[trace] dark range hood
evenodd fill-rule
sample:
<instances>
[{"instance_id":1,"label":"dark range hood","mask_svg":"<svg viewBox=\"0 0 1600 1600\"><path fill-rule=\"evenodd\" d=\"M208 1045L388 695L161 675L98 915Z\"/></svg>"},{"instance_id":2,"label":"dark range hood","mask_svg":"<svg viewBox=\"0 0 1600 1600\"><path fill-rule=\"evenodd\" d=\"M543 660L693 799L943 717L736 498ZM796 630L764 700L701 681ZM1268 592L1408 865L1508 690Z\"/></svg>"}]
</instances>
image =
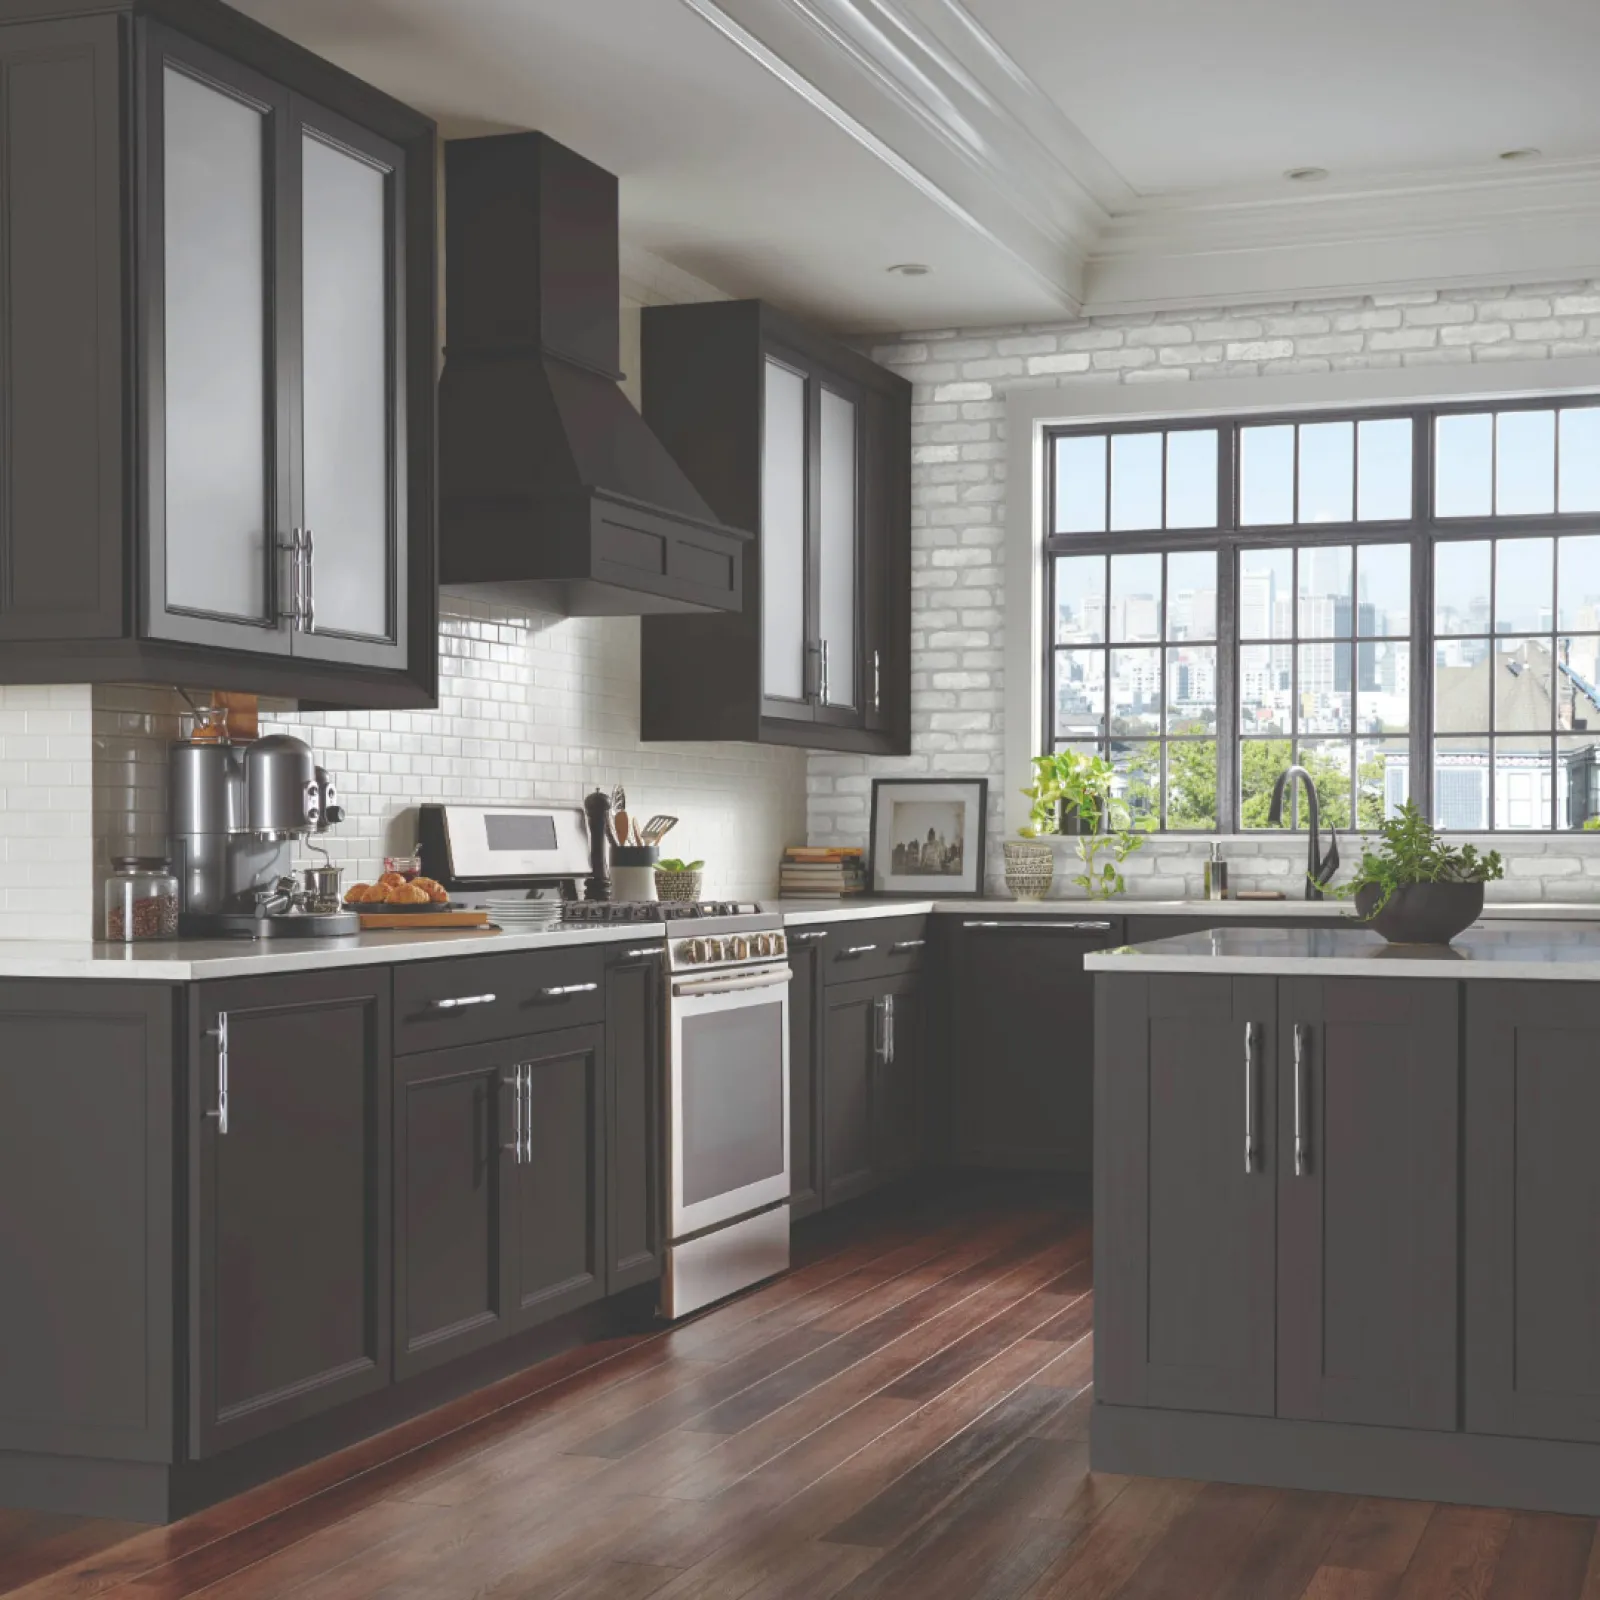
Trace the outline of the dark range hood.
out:
<instances>
[{"instance_id":1,"label":"dark range hood","mask_svg":"<svg viewBox=\"0 0 1600 1600\"><path fill-rule=\"evenodd\" d=\"M742 599L742 550L751 534L722 525L619 388L619 285L616 178L542 134L524 133L449 142L446 146L446 352L440 391L440 583L445 592L509 601L579 616L739 610Z\"/></svg>"}]
</instances>

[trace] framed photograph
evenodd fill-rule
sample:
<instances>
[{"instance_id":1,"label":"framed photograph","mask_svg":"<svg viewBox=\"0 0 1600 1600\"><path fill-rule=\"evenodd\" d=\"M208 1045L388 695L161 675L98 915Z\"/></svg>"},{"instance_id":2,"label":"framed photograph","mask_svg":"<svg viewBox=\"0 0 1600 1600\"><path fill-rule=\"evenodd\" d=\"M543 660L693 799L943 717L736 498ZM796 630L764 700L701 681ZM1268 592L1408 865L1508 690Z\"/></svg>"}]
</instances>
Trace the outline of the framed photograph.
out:
<instances>
[{"instance_id":1,"label":"framed photograph","mask_svg":"<svg viewBox=\"0 0 1600 1600\"><path fill-rule=\"evenodd\" d=\"M872 787L870 885L872 893L924 897L979 897L984 893L987 779L875 779Z\"/></svg>"}]
</instances>

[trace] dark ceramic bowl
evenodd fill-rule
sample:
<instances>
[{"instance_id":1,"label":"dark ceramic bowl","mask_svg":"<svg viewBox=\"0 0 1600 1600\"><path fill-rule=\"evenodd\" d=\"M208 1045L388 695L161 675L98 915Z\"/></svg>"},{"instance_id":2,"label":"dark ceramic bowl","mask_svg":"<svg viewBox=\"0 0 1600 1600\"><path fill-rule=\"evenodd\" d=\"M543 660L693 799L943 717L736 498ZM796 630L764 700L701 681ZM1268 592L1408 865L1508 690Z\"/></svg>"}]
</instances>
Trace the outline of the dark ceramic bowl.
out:
<instances>
[{"instance_id":1,"label":"dark ceramic bowl","mask_svg":"<svg viewBox=\"0 0 1600 1600\"><path fill-rule=\"evenodd\" d=\"M1468 883L1441 882L1406 885L1394 891L1380 911L1373 915L1382 898L1382 891L1375 885L1362 886L1353 900L1359 918L1392 944L1446 945L1480 916L1484 902L1484 886L1482 882Z\"/></svg>"}]
</instances>

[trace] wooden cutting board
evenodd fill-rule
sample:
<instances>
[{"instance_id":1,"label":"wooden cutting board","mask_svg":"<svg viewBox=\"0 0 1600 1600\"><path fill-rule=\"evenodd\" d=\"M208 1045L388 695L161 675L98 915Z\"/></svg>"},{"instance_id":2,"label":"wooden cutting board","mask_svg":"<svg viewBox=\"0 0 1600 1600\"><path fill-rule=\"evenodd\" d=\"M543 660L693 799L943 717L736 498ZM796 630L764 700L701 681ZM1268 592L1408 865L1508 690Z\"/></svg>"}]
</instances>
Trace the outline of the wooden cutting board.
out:
<instances>
[{"instance_id":1,"label":"wooden cutting board","mask_svg":"<svg viewBox=\"0 0 1600 1600\"><path fill-rule=\"evenodd\" d=\"M489 919L488 912L480 909L451 910L407 912L360 911L360 921L363 931L436 931L440 929L459 929L487 926Z\"/></svg>"}]
</instances>

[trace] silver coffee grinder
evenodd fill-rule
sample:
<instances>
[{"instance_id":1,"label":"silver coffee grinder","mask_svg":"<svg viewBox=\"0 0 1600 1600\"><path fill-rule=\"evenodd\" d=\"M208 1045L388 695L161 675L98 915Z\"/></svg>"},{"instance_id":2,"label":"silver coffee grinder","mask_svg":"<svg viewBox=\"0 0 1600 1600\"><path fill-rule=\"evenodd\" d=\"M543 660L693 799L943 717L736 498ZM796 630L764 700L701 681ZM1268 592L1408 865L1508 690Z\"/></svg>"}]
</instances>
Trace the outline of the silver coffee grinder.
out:
<instances>
[{"instance_id":1,"label":"silver coffee grinder","mask_svg":"<svg viewBox=\"0 0 1600 1600\"><path fill-rule=\"evenodd\" d=\"M344 818L334 785L303 740L277 734L245 743L210 737L183 739L170 747L169 818L174 867L179 879L181 936L332 937L359 933L359 915L296 883L291 863L295 839L322 833ZM308 878L327 877L325 869L313 869Z\"/></svg>"}]
</instances>

